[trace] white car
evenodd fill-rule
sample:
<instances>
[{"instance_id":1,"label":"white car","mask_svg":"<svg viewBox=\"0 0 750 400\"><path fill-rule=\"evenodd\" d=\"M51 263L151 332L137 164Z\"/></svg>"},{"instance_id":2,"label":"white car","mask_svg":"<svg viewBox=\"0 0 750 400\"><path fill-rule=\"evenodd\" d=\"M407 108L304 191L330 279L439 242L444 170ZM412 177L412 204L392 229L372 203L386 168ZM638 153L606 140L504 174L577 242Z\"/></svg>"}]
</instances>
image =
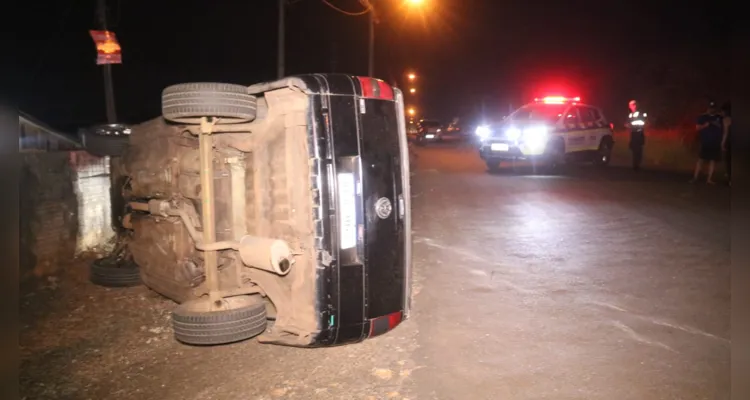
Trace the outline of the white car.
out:
<instances>
[{"instance_id":1,"label":"white car","mask_svg":"<svg viewBox=\"0 0 750 400\"><path fill-rule=\"evenodd\" d=\"M600 108L581 103L579 98L568 98L556 96L551 96L536 100L519 108L501 121L495 124L480 125L475 131L480 140L480 156L485 162L489 170L497 170L502 160L522 160L543 161L555 167L569 161L590 161L602 165L609 165L614 144L612 124L608 122Z\"/></svg>"}]
</instances>

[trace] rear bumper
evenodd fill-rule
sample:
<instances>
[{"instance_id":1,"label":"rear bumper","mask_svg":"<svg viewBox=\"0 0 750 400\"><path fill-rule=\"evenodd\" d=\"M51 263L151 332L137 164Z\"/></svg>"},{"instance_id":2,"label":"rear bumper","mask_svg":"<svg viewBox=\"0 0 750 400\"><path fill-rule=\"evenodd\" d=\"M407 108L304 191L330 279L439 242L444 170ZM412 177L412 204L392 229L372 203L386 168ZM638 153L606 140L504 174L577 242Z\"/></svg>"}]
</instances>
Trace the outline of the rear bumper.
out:
<instances>
[{"instance_id":1,"label":"rear bumper","mask_svg":"<svg viewBox=\"0 0 750 400\"><path fill-rule=\"evenodd\" d=\"M382 335L393 330L406 319L406 315L403 310L398 312L369 320L362 323L341 326L336 328L328 329L321 333L323 337L331 336L336 337L335 345L339 345L356 343ZM326 343L320 343L314 342L309 347L316 347L329 346L332 344Z\"/></svg>"}]
</instances>

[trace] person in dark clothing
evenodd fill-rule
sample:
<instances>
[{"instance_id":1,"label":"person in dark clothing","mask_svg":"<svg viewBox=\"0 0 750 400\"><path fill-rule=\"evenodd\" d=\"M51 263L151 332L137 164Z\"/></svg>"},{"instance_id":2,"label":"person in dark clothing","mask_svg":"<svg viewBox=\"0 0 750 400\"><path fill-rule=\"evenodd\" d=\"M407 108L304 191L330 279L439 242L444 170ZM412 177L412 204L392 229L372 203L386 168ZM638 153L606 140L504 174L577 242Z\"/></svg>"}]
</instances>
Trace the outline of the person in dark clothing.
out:
<instances>
[{"instance_id":1,"label":"person in dark clothing","mask_svg":"<svg viewBox=\"0 0 750 400\"><path fill-rule=\"evenodd\" d=\"M708 162L709 166L708 170L707 183L714 184L713 177L716 162L721 160L721 154L722 150L721 146L723 133L722 118L714 102L711 102L706 113L699 116L696 122L696 129L698 130L700 145L700 155L695 167L694 176L691 182L697 182L704 162Z\"/></svg>"},{"instance_id":2,"label":"person in dark clothing","mask_svg":"<svg viewBox=\"0 0 750 400\"><path fill-rule=\"evenodd\" d=\"M722 146L721 146L724 153L725 166L728 180L731 187L731 145L732 133L731 107L731 103L727 102L722 107L723 125Z\"/></svg>"},{"instance_id":3,"label":"person in dark clothing","mask_svg":"<svg viewBox=\"0 0 750 400\"><path fill-rule=\"evenodd\" d=\"M638 103L634 100L630 100L629 105L630 113L628 118L628 122L625 126L631 130L629 147L630 147L632 154L632 163L634 171L639 171L640 169L643 157L643 150L645 143L645 128L647 113L643 112L638 109Z\"/></svg>"}]
</instances>

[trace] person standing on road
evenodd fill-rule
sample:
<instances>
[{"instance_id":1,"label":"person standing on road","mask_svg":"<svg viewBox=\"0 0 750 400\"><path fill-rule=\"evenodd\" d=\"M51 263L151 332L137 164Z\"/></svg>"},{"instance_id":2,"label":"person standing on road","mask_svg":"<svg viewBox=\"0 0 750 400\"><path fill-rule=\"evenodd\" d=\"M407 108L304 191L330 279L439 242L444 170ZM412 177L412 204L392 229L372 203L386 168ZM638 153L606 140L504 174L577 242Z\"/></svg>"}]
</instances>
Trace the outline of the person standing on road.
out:
<instances>
[{"instance_id":1,"label":"person standing on road","mask_svg":"<svg viewBox=\"0 0 750 400\"><path fill-rule=\"evenodd\" d=\"M630 100L629 105L630 113L626 124L626 128L630 129L630 141L629 146L631 150L632 154L633 169L638 172L640 169L643 157L643 150L645 143L645 126L647 114L639 110L636 100Z\"/></svg>"},{"instance_id":2,"label":"person standing on road","mask_svg":"<svg viewBox=\"0 0 750 400\"><path fill-rule=\"evenodd\" d=\"M722 142L723 130L722 123L723 118L719 113L714 102L710 102L707 112L698 117L696 124L696 128L698 132L700 144L700 150L699 159L696 164L693 178L690 182L695 182L698 180L702 167L704 161L709 163L707 182L709 184L714 184L713 177L716 162L721 160Z\"/></svg>"},{"instance_id":3,"label":"person standing on road","mask_svg":"<svg viewBox=\"0 0 750 400\"><path fill-rule=\"evenodd\" d=\"M731 103L727 102L722 106L723 124L722 149L724 152L725 165L729 186L731 186L731 141L732 137L731 128L732 123L731 116Z\"/></svg>"}]
</instances>

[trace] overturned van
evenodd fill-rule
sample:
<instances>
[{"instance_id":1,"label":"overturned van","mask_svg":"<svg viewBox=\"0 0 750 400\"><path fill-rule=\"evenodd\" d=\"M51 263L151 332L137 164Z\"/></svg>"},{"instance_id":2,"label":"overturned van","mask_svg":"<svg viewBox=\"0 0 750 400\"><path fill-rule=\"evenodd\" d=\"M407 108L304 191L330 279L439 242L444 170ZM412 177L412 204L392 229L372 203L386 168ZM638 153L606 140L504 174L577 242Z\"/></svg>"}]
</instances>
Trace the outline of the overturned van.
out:
<instances>
[{"instance_id":1,"label":"overturned van","mask_svg":"<svg viewBox=\"0 0 750 400\"><path fill-rule=\"evenodd\" d=\"M129 237L127 245L141 280L150 288L180 303L172 313L176 339L188 344L205 345L235 342L257 336L260 342L304 347L325 346L356 342L385 333L410 316L411 235L408 155L402 92L374 78L316 74L293 77L250 86L214 83L186 83L165 88L162 100L163 117L132 127L129 146L123 155L121 173L128 178L123 190L128 206L123 222ZM123 277L124 271L99 267L98 276Z\"/></svg>"}]
</instances>

